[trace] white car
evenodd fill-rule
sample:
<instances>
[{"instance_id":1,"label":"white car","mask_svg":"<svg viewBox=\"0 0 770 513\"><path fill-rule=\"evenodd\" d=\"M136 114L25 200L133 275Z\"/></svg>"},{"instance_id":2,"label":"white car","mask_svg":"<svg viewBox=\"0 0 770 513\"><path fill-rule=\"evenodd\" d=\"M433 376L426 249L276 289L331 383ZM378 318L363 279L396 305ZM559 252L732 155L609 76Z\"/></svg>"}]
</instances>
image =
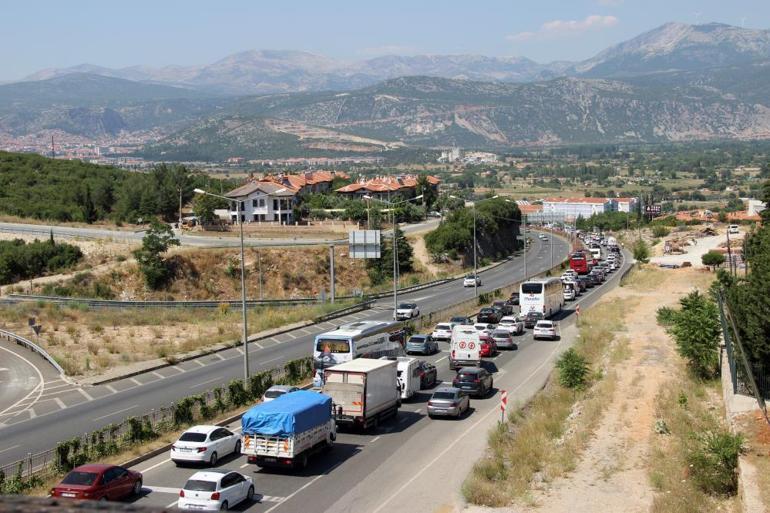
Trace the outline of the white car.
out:
<instances>
[{"instance_id":1,"label":"white car","mask_svg":"<svg viewBox=\"0 0 770 513\"><path fill-rule=\"evenodd\" d=\"M254 484L251 477L245 476L238 472L222 469L213 469L195 473L186 483L179 493L179 498L177 502L177 508L185 510L226 510L245 501L252 502L255 494Z\"/></svg>"},{"instance_id":2,"label":"white car","mask_svg":"<svg viewBox=\"0 0 770 513\"><path fill-rule=\"evenodd\" d=\"M444 340L448 341L451 339L452 331L452 325L449 323L438 323L434 329L431 335L432 339L437 340Z\"/></svg>"},{"instance_id":3,"label":"white car","mask_svg":"<svg viewBox=\"0 0 770 513\"><path fill-rule=\"evenodd\" d=\"M263 394L262 402L269 402L285 394L297 391L299 388L295 386L285 385L273 385Z\"/></svg>"},{"instance_id":4,"label":"white car","mask_svg":"<svg viewBox=\"0 0 770 513\"><path fill-rule=\"evenodd\" d=\"M178 464L188 462L207 463L214 468L219 458L232 454L240 454L241 441L239 436L224 428L212 425L197 425L184 432L176 442L171 446L170 459Z\"/></svg>"},{"instance_id":5,"label":"white car","mask_svg":"<svg viewBox=\"0 0 770 513\"><path fill-rule=\"evenodd\" d=\"M548 236L546 234L542 233L541 233L537 236L542 240L548 240Z\"/></svg>"},{"instance_id":6,"label":"white car","mask_svg":"<svg viewBox=\"0 0 770 513\"><path fill-rule=\"evenodd\" d=\"M535 340L542 339L558 340L560 336L558 324L549 320L539 320L536 324L533 330L533 337Z\"/></svg>"},{"instance_id":7,"label":"white car","mask_svg":"<svg viewBox=\"0 0 770 513\"><path fill-rule=\"evenodd\" d=\"M415 317L419 317L420 313L418 306L414 303L402 303L397 306L394 316L395 320L403 320L410 319Z\"/></svg>"},{"instance_id":8,"label":"white car","mask_svg":"<svg viewBox=\"0 0 770 513\"><path fill-rule=\"evenodd\" d=\"M522 320L515 316L504 316L497 325L497 329L506 330L512 335L519 335L524 333L524 324Z\"/></svg>"},{"instance_id":9,"label":"white car","mask_svg":"<svg viewBox=\"0 0 770 513\"><path fill-rule=\"evenodd\" d=\"M468 287L481 286L481 281L479 276L477 274L476 276L472 275L466 275L463 281L463 287Z\"/></svg>"},{"instance_id":10,"label":"white car","mask_svg":"<svg viewBox=\"0 0 770 513\"><path fill-rule=\"evenodd\" d=\"M491 334L494 330L496 327L496 325L487 323L476 323L475 325L474 323L474 328L481 334L491 335Z\"/></svg>"}]
</instances>

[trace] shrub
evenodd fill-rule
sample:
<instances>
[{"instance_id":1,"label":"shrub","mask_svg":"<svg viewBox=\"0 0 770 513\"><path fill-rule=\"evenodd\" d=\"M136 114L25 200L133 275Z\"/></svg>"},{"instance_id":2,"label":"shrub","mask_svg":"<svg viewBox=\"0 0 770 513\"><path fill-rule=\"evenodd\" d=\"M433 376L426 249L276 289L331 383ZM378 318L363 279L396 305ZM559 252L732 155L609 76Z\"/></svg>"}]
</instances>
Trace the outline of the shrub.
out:
<instances>
[{"instance_id":1,"label":"shrub","mask_svg":"<svg viewBox=\"0 0 770 513\"><path fill-rule=\"evenodd\" d=\"M657 309L656 319L658 324L665 327L673 325L675 318L677 311L669 307L661 307Z\"/></svg>"},{"instance_id":2,"label":"shrub","mask_svg":"<svg viewBox=\"0 0 770 513\"><path fill-rule=\"evenodd\" d=\"M633 255L636 260L642 263L649 263L649 249L646 243L642 239L638 239L633 246Z\"/></svg>"},{"instance_id":3,"label":"shrub","mask_svg":"<svg viewBox=\"0 0 770 513\"><path fill-rule=\"evenodd\" d=\"M703 378L713 378L719 374L719 345L721 332L718 312L715 303L697 291L692 292L679 301L683 308L673 316L673 323L667 330L675 340L678 352L688 360L688 364L697 376Z\"/></svg>"},{"instance_id":4,"label":"shrub","mask_svg":"<svg viewBox=\"0 0 770 513\"><path fill-rule=\"evenodd\" d=\"M11 241L0 241L0 284L6 284L25 279L33 278L69 267L81 260L83 255L80 249L76 246L64 243L56 243L51 240L27 243L19 238Z\"/></svg>"},{"instance_id":5,"label":"shrub","mask_svg":"<svg viewBox=\"0 0 770 513\"><path fill-rule=\"evenodd\" d=\"M705 492L716 495L733 495L737 492L738 482L737 466L739 456L742 450L744 441L742 435L723 431L721 432L709 432L699 437L697 446L688 456L688 461L691 467L692 477L700 488Z\"/></svg>"},{"instance_id":6,"label":"shrub","mask_svg":"<svg viewBox=\"0 0 770 513\"><path fill-rule=\"evenodd\" d=\"M559 381L562 386L573 389L581 389L587 384L588 372L589 372L587 360L577 352L574 348L570 348L562 354L556 362L556 366L559 371Z\"/></svg>"},{"instance_id":7,"label":"shrub","mask_svg":"<svg viewBox=\"0 0 770 513\"><path fill-rule=\"evenodd\" d=\"M666 236L669 235L670 231L667 227L660 225L656 225L652 227L652 233L653 237L657 238L661 238Z\"/></svg>"},{"instance_id":8,"label":"shrub","mask_svg":"<svg viewBox=\"0 0 770 513\"><path fill-rule=\"evenodd\" d=\"M714 270L725 262L725 257L722 253L712 250L702 255L702 264L706 266L710 267Z\"/></svg>"}]
</instances>

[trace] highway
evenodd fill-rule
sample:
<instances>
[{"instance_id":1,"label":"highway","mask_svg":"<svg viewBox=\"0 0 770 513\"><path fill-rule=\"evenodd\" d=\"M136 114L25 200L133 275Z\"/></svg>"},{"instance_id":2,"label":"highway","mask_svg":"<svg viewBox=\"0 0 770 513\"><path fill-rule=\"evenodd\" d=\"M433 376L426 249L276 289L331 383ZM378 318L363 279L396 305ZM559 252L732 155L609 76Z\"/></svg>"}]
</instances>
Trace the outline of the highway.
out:
<instances>
[{"instance_id":1,"label":"highway","mask_svg":"<svg viewBox=\"0 0 770 513\"><path fill-rule=\"evenodd\" d=\"M104 228L78 227L55 225L0 222L0 232L23 234L47 238L52 232L55 237L66 238L101 239L109 239L120 242L131 243L140 243L145 234L145 230L121 230ZM334 239L318 239L301 237L297 238L261 238L246 236L243 244L250 247L274 247L324 245L348 245L348 238ZM203 247L239 247L239 238L232 236L206 236L183 233L176 235L182 246ZM440 222L437 218L420 223L405 225L401 227L402 231L407 234L431 230Z\"/></svg>"},{"instance_id":2,"label":"highway","mask_svg":"<svg viewBox=\"0 0 770 513\"><path fill-rule=\"evenodd\" d=\"M530 331L516 339L520 349L503 353L485 361L485 366L494 373L496 391L484 399L471 399L472 411L460 420L428 419L424 407L431 392L427 390L402 405L397 418L368 433L341 432L332 451L315 456L307 470L300 472L263 470L247 463L244 456L231 457L221 460L217 466L240 471L254 479L258 502L237 507L241 511L269 513L334 512L379 513L385 511L410 511L443 512L457 511L463 502L460 492L463 481L486 447L487 433L499 420L499 389L508 391L510 405L522 404L532 397L544 384L557 356L575 340L578 331L574 324L574 308L577 303L585 309L599 299L602 294L618 284L622 271L616 271L605 284L586 292L558 317L563 333L559 342L533 341ZM135 502L139 505L169 508L176 504L178 490L199 468L178 467L170 461L167 454L161 454L134 467L144 474L144 493ZM448 383L455 374L447 368L448 343L441 343L442 352L425 358L438 366L440 379ZM240 424L234 423L230 428L237 432Z\"/></svg>"},{"instance_id":3,"label":"highway","mask_svg":"<svg viewBox=\"0 0 770 513\"><path fill-rule=\"evenodd\" d=\"M0 418L0 435L5 451L0 453L0 466L55 446L57 442L104 426L132 415L140 415L169 404L183 397L208 390L242 376L242 349L234 348L211 355L103 385L88 387L66 386L58 383L41 391L34 401L28 402L10 418ZM372 310L361 312L250 344L250 356L253 371L266 370L280 366L287 361L309 355L315 335L347 322L368 319L389 319L392 314L392 298L382 298ZM462 288L460 279L445 284L403 295L400 299L417 302L424 314L473 297L473 288ZM482 282L481 293L522 279L524 275L524 258L519 256L481 274ZM536 237L527 256L528 271L531 276L550 268L550 247ZM568 253L568 244L562 239L554 238L554 261L559 262Z\"/></svg>"}]
</instances>

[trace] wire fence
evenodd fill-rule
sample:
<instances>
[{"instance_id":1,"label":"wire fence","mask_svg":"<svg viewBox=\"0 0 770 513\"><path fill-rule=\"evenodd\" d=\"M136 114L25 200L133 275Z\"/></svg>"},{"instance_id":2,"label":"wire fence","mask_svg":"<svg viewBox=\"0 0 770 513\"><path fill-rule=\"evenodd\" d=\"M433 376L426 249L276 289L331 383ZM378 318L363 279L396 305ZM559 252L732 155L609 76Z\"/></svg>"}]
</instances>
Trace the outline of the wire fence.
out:
<instances>
[{"instance_id":1,"label":"wire fence","mask_svg":"<svg viewBox=\"0 0 770 513\"><path fill-rule=\"evenodd\" d=\"M28 453L26 457L0 466L0 495L19 493L39 485L46 479L57 476L89 461L96 461L158 438L162 434L184 428L197 422L208 421L228 411L246 406L260 400L266 390L274 384L298 384L312 377L312 357L289 361L282 367L252 375L247 386L240 380L232 380L229 384L215 388L197 395L186 397L174 403L148 412L141 416L131 417L59 443L54 447L35 453Z\"/></svg>"},{"instance_id":2,"label":"wire fence","mask_svg":"<svg viewBox=\"0 0 770 513\"><path fill-rule=\"evenodd\" d=\"M744 347L737 330L736 323L724 295L724 290L719 290L718 301L720 320L731 377L731 382L734 394L750 395L754 397L768 424L770 424L770 418L767 411L766 398L770 397L770 376L764 366L753 364L748 360Z\"/></svg>"}]
</instances>

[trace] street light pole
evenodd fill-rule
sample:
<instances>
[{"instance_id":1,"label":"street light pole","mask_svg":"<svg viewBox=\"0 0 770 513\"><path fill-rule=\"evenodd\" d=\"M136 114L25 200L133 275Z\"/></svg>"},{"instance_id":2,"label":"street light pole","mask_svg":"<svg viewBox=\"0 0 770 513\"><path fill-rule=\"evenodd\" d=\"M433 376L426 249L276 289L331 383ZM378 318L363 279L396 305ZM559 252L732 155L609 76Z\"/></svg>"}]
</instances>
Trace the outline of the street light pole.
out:
<instances>
[{"instance_id":1,"label":"street light pole","mask_svg":"<svg viewBox=\"0 0 770 513\"><path fill-rule=\"evenodd\" d=\"M245 266L243 224L241 207L242 207L241 201L236 198L236 203L237 219L240 229L240 259L241 281L242 330L242 340L244 357L243 361L244 365L244 387L248 386L249 376L250 372L248 348L248 332L246 302ZM231 198L215 194L197 188L193 190L197 194L203 194L222 199L230 203Z\"/></svg>"},{"instance_id":2,"label":"street light pole","mask_svg":"<svg viewBox=\"0 0 770 513\"><path fill-rule=\"evenodd\" d=\"M478 296L477 257L477 241L476 226L477 222L476 209L476 204L477 203L473 202L473 217L474 221L473 226L473 241L474 239L473 248L474 277L474 294L476 298Z\"/></svg>"}]
</instances>

